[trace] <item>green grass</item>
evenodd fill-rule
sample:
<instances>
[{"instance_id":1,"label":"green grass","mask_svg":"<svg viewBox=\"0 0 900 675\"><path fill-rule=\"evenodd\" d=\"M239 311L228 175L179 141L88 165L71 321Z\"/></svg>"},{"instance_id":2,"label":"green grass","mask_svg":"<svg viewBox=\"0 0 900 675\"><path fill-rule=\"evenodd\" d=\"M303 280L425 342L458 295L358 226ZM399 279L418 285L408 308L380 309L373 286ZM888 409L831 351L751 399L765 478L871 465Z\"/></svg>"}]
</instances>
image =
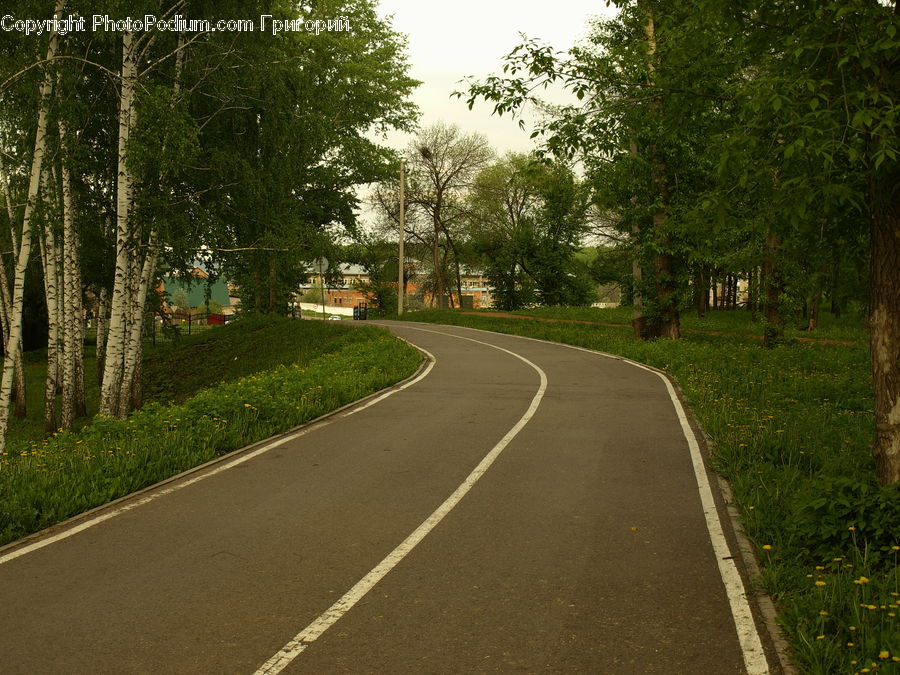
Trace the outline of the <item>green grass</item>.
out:
<instances>
[{"instance_id":1,"label":"green grass","mask_svg":"<svg viewBox=\"0 0 900 675\"><path fill-rule=\"evenodd\" d=\"M25 353L24 359L26 386L26 404L27 416L23 418L16 418L11 407L7 439L9 444L24 442L40 441L47 435L44 426L44 392L46 377L46 350L39 350ZM99 392L95 375L96 364L93 345L85 349L85 396L90 412L96 412ZM76 421L76 427L80 428L89 422L91 418L83 418Z\"/></svg>"},{"instance_id":2,"label":"green grass","mask_svg":"<svg viewBox=\"0 0 900 675\"><path fill-rule=\"evenodd\" d=\"M869 448L873 434L871 381L865 333L859 322L846 318L825 326L820 337L855 340L854 346L792 341L772 349L763 348L746 312L712 312L704 322L685 316L685 327L737 334L732 336L688 332L680 341L637 341L624 328L538 320L493 318L448 311L421 311L403 316L407 320L454 324L571 344L622 356L665 370L677 381L696 417L710 438L713 467L731 483L745 533L756 545L763 572L757 584L774 596L799 669L805 673L900 672L900 570L900 487L877 488ZM528 311L534 316L618 323L630 321L628 309L546 309Z\"/></svg>"},{"instance_id":3,"label":"green grass","mask_svg":"<svg viewBox=\"0 0 900 675\"><path fill-rule=\"evenodd\" d=\"M200 334L182 338L174 344L164 344L145 348L144 379L144 396L146 401L164 402L170 400L179 402L204 389L219 383L283 365L306 362L321 355L338 352L352 342L367 339L365 334L356 334L351 327L342 326L337 322L324 322L289 320L273 322L269 318L248 316Z\"/></svg>"},{"instance_id":4,"label":"green grass","mask_svg":"<svg viewBox=\"0 0 900 675\"><path fill-rule=\"evenodd\" d=\"M754 336L761 339L763 335L763 324L761 318L755 322L751 320L750 313L745 310L711 311L701 318L694 312L682 313L681 326L687 333L696 331ZM865 346L867 337L861 318L857 314L847 313L837 318L823 311L818 329L812 333L801 329L806 325L801 319L787 321L785 328L785 336L788 340L798 338L811 338L825 340L853 341ZM631 324L633 309L625 307L603 309L584 307L541 307L515 311L516 315L545 318L617 324L623 326L623 330Z\"/></svg>"},{"instance_id":5,"label":"green grass","mask_svg":"<svg viewBox=\"0 0 900 675\"><path fill-rule=\"evenodd\" d=\"M153 354L155 399L126 420L96 417L80 431L55 434L42 441L19 440L9 444L0 459L0 544L6 543L153 484L226 453L311 420L412 375L421 362L421 353L381 329L271 318L241 321ZM174 388L160 386L160 379L180 381ZM253 350L236 359L237 350L254 346ZM181 371L167 370L166 365L181 365ZM167 397L180 399L179 403L161 402Z\"/></svg>"}]
</instances>

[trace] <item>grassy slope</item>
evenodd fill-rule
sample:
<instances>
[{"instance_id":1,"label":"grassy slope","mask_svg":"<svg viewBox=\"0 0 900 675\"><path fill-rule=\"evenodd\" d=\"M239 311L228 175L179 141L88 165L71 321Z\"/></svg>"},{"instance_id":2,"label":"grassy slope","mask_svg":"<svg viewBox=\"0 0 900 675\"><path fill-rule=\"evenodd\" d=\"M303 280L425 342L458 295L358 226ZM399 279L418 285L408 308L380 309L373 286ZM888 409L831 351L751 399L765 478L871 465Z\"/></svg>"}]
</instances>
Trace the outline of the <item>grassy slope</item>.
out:
<instances>
[{"instance_id":1,"label":"grassy slope","mask_svg":"<svg viewBox=\"0 0 900 675\"><path fill-rule=\"evenodd\" d=\"M685 317L686 327L736 335L689 333L680 341L636 342L624 328L428 311L407 314L405 319L455 324L567 343L624 356L663 369L675 378L712 443L714 467L731 482L746 534L756 543L764 570L760 585L775 595L800 668L809 673L855 672L876 662L882 672L900 667L900 623L897 619L900 583L897 564L900 541L900 489L875 487L869 448L872 435L872 403L866 337L859 321L845 319L821 331L819 337L855 341L855 346L794 342L767 351L753 335L762 333L745 312L714 312L702 321ZM525 313L538 316L621 324L631 319L627 310L543 308Z\"/></svg>"},{"instance_id":2,"label":"grassy slope","mask_svg":"<svg viewBox=\"0 0 900 675\"><path fill-rule=\"evenodd\" d=\"M264 318L248 317L183 340L173 345L164 344L145 350L144 393L146 401L165 402L171 400L180 402L200 391L216 384L280 366L296 363L305 363L321 355L338 352L352 342L368 339L365 334L354 333L352 326L342 326L338 322L294 321L287 320L274 322Z\"/></svg>"},{"instance_id":3,"label":"grassy slope","mask_svg":"<svg viewBox=\"0 0 900 675\"><path fill-rule=\"evenodd\" d=\"M16 440L0 456L0 545L179 473L228 452L303 423L388 386L412 374L422 361L419 352L380 329L272 318L245 320L148 354L148 387L154 399L126 420L97 417L78 432L56 434L42 441Z\"/></svg>"}]
</instances>

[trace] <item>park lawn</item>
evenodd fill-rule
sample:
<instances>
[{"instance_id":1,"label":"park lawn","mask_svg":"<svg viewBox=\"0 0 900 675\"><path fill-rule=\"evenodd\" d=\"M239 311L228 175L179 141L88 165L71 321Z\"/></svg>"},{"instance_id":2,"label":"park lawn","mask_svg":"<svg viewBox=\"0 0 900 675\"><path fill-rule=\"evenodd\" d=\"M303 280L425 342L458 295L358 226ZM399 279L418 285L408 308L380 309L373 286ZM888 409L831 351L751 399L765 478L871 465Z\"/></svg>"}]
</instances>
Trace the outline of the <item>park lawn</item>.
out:
<instances>
[{"instance_id":1,"label":"park lawn","mask_svg":"<svg viewBox=\"0 0 900 675\"><path fill-rule=\"evenodd\" d=\"M868 337L861 319L856 313L844 313L840 318L823 311L818 329L812 333L805 331L805 320L788 321L785 326L785 340L800 339L847 341L865 345ZM681 325L686 334L698 332L717 334L754 336L761 341L764 331L762 321L752 321L749 313L744 310L728 311L709 311L701 318L694 312L682 314ZM630 329L633 313L630 307L603 308L581 307L537 307L529 309L515 310L514 315L572 321L584 321L620 325L625 329ZM483 312L490 313L491 309Z\"/></svg>"},{"instance_id":2,"label":"park lawn","mask_svg":"<svg viewBox=\"0 0 900 675\"><path fill-rule=\"evenodd\" d=\"M422 354L382 329L269 317L247 318L170 346L157 347L146 354L145 375L148 402L126 420L96 416L80 429L35 440L26 435L10 440L0 459L0 544L7 543L202 464L224 454L309 421L409 377L421 364ZM42 415L39 405L32 414Z\"/></svg>"},{"instance_id":3,"label":"park lawn","mask_svg":"<svg viewBox=\"0 0 900 675\"><path fill-rule=\"evenodd\" d=\"M708 330L686 334L680 341L637 341L623 328L601 324L624 324L631 318L627 310L545 308L526 312L533 318L502 318L457 311L427 311L407 313L405 320L452 324L570 344L621 356L665 370L674 378L709 439L713 466L731 485L744 532L755 545L763 573L756 583L773 596L779 609L779 620L791 643L795 663L803 673L900 672L900 567L900 487L875 486L870 446L873 436L873 404L866 336L860 319L845 318L827 325L819 337L852 341L845 344L788 341L766 350L756 336L763 333L746 312L711 312L702 323L685 316L684 325ZM566 321L544 322L536 317L595 322L591 325Z\"/></svg>"}]
</instances>

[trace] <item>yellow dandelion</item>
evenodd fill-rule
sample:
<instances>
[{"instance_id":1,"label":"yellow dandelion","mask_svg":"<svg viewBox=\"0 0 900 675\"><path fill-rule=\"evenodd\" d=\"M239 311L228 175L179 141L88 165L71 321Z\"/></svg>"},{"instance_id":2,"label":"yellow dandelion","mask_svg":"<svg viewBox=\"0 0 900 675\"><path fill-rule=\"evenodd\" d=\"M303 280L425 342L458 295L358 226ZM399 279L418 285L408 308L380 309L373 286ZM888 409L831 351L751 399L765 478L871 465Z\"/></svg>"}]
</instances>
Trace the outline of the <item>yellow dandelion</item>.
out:
<instances>
[{"instance_id":1,"label":"yellow dandelion","mask_svg":"<svg viewBox=\"0 0 900 675\"><path fill-rule=\"evenodd\" d=\"M862 575L859 579L855 580L854 579L854 583L858 585L862 585L868 583L870 581L867 577L863 576Z\"/></svg>"},{"instance_id":2,"label":"yellow dandelion","mask_svg":"<svg viewBox=\"0 0 900 675\"><path fill-rule=\"evenodd\" d=\"M816 582L815 580L815 585L821 587L826 586L826 582L821 580L817 580Z\"/></svg>"},{"instance_id":3,"label":"yellow dandelion","mask_svg":"<svg viewBox=\"0 0 900 675\"><path fill-rule=\"evenodd\" d=\"M762 548L765 550L772 550L773 547L769 544L767 544L762 546Z\"/></svg>"},{"instance_id":4,"label":"yellow dandelion","mask_svg":"<svg viewBox=\"0 0 900 675\"><path fill-rule=\"evenodd\" d=\"M882 659L886 659L890 657L890 653L886 650L883 650L879 652L879 658Z\"/></svg>"}]
</instances>

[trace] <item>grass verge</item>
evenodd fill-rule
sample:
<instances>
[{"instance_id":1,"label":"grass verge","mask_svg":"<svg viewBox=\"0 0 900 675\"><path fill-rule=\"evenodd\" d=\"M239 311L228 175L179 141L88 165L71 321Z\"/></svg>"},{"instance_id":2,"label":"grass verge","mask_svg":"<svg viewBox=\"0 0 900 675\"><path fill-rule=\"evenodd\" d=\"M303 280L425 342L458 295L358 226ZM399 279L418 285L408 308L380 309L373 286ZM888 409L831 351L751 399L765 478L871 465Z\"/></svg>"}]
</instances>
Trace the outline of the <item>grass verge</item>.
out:
<instances>
[{"instance_id":1,"label":"grass verge","mask_svg":"<svg viewBox=\"0 0 900 675\"><path fill-rule=\"evenodd\" d=\"M165 396L182 399L176 403L163 402L164 394L158 389L154 400L125 420L99 417L77 432L58 433L42 441L12 443L0 459L0 544L7 543L199 465L221 455L309 421L408 377L421 364L421 353L378 328L338 326L286 320L260 319L210 332L170 353L172 364L192 353L181 371L172 371L166 379L178 380L175 391L166 390ZM231 353L230 368L224 371L201 359L201 354ZM256 348L242 358L233 356L240 346ZM155 367L166 360L157 352Z\"/></svg>"},{"instance_id":2,"label":"grass verge","mask_svg":"<svg viewBox=\"0 0 900 675\"><path fill-rule=\"evenodd\" d=\"M763 339L763 325L761 321L754 322L746 310L734 311L710 311L700 318L694 313L684 313L681 318L681 325L686 334L698 332L728 336L752 336L759 340ZM865 346L867 337L858 314L849 313L836 317L824 312L818 329L813 332L806 331L801 322L789 322L785 327L785 340L789 341L795 339L821 341L851 341ZM631 330L632 309L628 307L602 309L586 307L540 307L516 311L516 315L538 318L595 322L620 325L626 330Z\"/></svg>"},{"instance_id":3,"label":"grass verge","mask_svg":"<svg viewBox=\"0 0 900 675\"><path fill-rule=\"evenodd\" d=\"M713 467L731 483L745 534L755 543L762 570L759 587L775 597L782 626L790 639L794 661L802 673L900 672L900 568L900 487L876 487L869 446L873 427L870 370L862 327L841 324L828 336L854 340L855 345L788 342L773 349L763 349L746 312L715 313L709 330L731 334L690 333L678 341L638 341L620 327L488 317L449 311L422 311L403 316L406 320L453 324L571 344L626 357L665 370L680 384L689 405L711 440ZM590 310L590 320L599 323L623 323L623 310ZM534 312L552 318L586 320L584 312L557 309Z\"/></svg>"}]
</instances>

